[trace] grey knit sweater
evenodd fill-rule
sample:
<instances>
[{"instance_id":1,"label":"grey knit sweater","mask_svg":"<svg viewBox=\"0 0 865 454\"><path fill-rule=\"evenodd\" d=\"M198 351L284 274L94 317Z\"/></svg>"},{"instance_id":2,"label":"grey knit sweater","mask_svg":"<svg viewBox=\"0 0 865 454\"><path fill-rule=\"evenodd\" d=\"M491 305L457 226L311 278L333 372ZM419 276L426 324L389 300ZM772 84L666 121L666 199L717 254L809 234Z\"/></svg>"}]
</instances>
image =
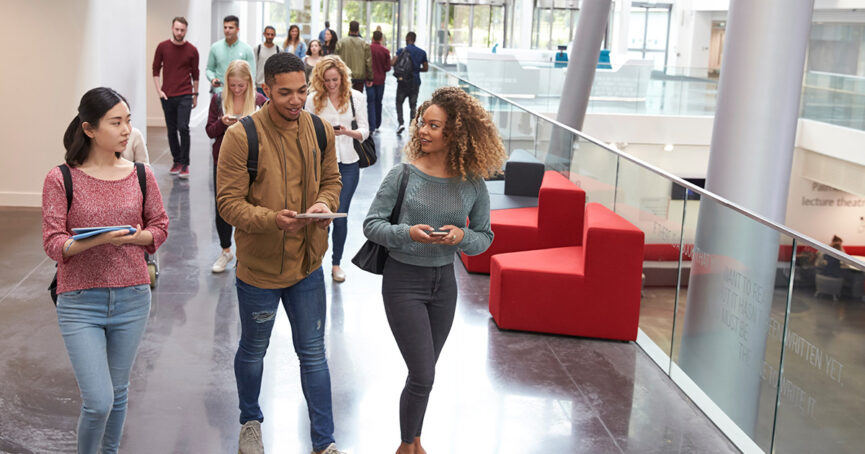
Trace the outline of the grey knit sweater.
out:
<instances>
[{"instance_id":1,"label":"grey knit sweater","mask_svg":"<svg viewBox=\"0 0 865 454\"><path fill-rule=\"evenodd\" d=\"M490 223L489 195L482 179L441 178L427 175L411 164L400 164L391 169L384 179L374 199L364 222L364 234L369 239L388 248L390 256L397 261L411 265L433 267L447 265L453 263L455 251L460 250L469 255L476 255L486 251L493 239ZM417 243L410 238L409 228L417 224L427 224L435 228L450 225L461 227L465 233L461 242L455 246ZM408 181L398 224L391 224L389 219L398 194L403 165L409 166ZM471 226L466 227L467 217Z\"/></svg>"}]
</instances>

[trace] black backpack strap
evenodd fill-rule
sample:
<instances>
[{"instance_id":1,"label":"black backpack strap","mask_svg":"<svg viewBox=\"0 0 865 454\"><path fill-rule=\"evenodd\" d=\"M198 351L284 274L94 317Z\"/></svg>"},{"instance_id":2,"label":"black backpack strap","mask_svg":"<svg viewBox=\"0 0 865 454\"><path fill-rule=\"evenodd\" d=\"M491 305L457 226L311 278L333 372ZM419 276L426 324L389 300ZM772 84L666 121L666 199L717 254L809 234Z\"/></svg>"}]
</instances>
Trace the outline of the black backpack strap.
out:
<instances>
[{"instance_id":1,"label":"black backpack strap","mask_svg":"<svg viewBox=\"0 0 865 454\"><path fill-rule=\"evenodd\" d=\"M62 174L63 178L65 191L66 195L67 205L67 214L71 206L73 195L73 190L71 174L69 167L65 163L58 166Z\"/></svg>"},{"instance_id":2,"label":"black backpack strap","mask_svg":"<svg viewBox=\"0 0 865 454\"><path fill-rule=\"evenodd\" d=\"M314 126L315 133L319 149L321 153L322 157L322 162L324 159L324 154L327 147L327 139L322 120L317 115L310 113Z\"/></svg>"},{"instance_id":3,"label":"black backpack strap","mask_svg":"<svg viewBox=\"0 0 865 454\"><path fill-rule=\"evenodd\" d=\"M257 46L256 53L256 60L258 60L260 56L261 43Z\"/></svg>"},{"instance_id":4,"label":"black backpack strap","mask_svg":"<svg viewBox=\"0 0 865 454\"><path fill-rule=\"evenodd\" d=\"M147 186L145 169L144 164L140 162L134 163L138 180L139 186L143 197L142 202L142 221L144 221L144 206L146 202L147 192Z\"/></svg>"},{"instance_id":5,"label":"black backpack strap","mask_svg":"<svg viewBox=\"0 0 865 454\"><path fill-rule=\"evenodd\" d=\"M253 120L251 116L247 116L240 119L240 121L244 128L247 136L248 149L247 168L249 175L249 185L251 186L257 177L259 145L257 130Z\"/></svg>"}]
</instances>

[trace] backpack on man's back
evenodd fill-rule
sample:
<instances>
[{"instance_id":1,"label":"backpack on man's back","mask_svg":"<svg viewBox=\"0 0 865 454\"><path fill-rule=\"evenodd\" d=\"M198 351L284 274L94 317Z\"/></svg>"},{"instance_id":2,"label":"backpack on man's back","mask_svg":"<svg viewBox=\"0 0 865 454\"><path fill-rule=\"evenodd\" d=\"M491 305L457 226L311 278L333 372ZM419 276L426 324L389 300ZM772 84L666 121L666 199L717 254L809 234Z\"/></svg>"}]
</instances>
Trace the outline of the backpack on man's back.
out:
<instances>
[{"instance_id":1,"label":"backpack on man's back","mask_svg":"<svg viewBox=\"0 0 865 454\"><path fill-rule=\"evenodd\" d=\"M410 81L414 80L414 62L412 61L410 53L407 48L403 48L402 52L399 55L393 67L393 75L400 81Z\"/></svg>"}]
</instances>

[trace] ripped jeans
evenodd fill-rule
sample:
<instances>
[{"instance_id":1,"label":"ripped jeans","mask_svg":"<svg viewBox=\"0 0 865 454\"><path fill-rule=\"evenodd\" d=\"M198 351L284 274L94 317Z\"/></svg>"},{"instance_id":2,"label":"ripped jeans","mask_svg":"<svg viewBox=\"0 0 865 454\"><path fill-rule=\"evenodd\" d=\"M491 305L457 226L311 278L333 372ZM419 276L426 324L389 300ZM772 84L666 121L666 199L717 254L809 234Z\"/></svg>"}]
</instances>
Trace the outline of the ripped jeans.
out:
<instances>
[{"instance_id":1,"label":"ripped jeans","mask_svg":"<svg viewBox=\"0 0 865 454\"><path fill-rule=\"evenodd\" d=\"M236 284L242 332L234 363L238 392L241 424L251 420L264 421L259 402L264 360L280 299L290 322L294 347L300 363L301 385L308 408L312 445L315 450L325 449L334 440L330 376L326 358L324 340L326 312L326 297L322 269L319 268L304 279L290 287L279 289L264 289L253 286L237 279Z\"/></svg>"}]
</instances>

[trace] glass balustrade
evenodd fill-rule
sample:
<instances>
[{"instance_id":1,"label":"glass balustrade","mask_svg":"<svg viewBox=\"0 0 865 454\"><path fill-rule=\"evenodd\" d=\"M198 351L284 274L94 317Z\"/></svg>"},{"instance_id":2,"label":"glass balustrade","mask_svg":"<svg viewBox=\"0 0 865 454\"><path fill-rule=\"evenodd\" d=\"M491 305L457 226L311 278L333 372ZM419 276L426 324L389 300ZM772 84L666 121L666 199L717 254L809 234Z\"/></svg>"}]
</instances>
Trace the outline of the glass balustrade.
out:
<instances>
[{"instance_id":1,"label":"glass balustrade","mask_svg":"<svg viewBox=\"0 0 865 454\"><path fill-rule=\"evenodd\" d=\"M459 86L480 100L489 111L508 153L518 150L528 152L545 164L546 169L560 172L586 191L587 201L603 204L645 232L641 310L637 343L739 448L746 452L799 453L823 452L844 453L861 452L865 435L865 333L862 328L865 317L865 257L850 256L765 219L678 178L540 115L525 99L512 99L490 88L433 66L423 77L421 100L439 86ZM860 90L858 86L816 78L810 80L822 90ZM672 96L680 108L686 109L692 94ZM676 77L693 77L684 71Z\"/></svg>"}]
</instances>

